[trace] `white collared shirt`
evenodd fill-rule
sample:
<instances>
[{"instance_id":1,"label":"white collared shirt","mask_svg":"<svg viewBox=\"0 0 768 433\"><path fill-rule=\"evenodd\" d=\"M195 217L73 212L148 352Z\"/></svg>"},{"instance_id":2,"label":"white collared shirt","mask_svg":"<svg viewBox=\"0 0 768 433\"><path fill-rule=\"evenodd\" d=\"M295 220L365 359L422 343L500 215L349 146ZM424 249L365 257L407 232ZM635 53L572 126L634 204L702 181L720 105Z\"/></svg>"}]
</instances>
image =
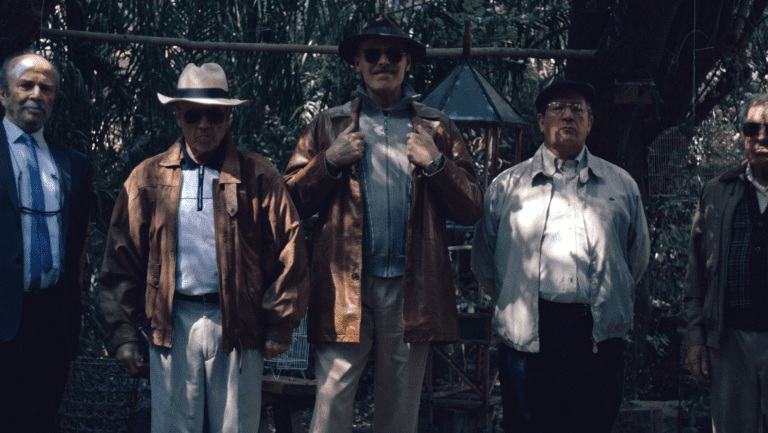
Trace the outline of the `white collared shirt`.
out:
<instances>
[{"instance_id":1,"label":"white collared shirt","mask_svg":"<svg viewBox=\"0 0 768 433\"><path fill-rule=\"evenodd\" d=\"M187 295L194 296L202 295L219 291L219 276L216 252L215 225L213 206L212 181L220 177L220 172L204 165L194 169L182 169L182 181L179 200L178 221L176 285L176 291ZM198 196L200 169L203 174L202 197L202 210L198 210Z\"/></svg>"},{"instance_id":2,"label":"white collared shirt","mask_svg":"<svg viewBox=\"0 0 768 433\"><path fill-rule=\"evenodd\" d=\"M747 164L746 173L747 178L755 187L759 207L762 214L768 205L768 187L764 187L754 178L751 166L751 162Z\"/></svg>"},{"instance_id":3,"label":"white collared shirt","mask_svg":"<svg viewBox=\"0 0 768 433\"><path fill-rule=\"evenodd\" d=\"M552 185L551 199L546 214L546 221L540 249L541 258L539 270L540 286L540 295L543 299L555 302L572 303L590 303L591 298L587 276L589 269L589 250L586 239L586 231L580 205L578 192L579 172L587 166L584 148L573 160L562 162L546 147L542 153L544 172L551 179Z\"/></svg>"},{"instance_id":4,"label":"white collared shirt","mask_svg":"<svg viewBox=\"0 0 768 433\"><path fill-rule=\"evenodd\" d=\"M32 208L32 197L29 188L30 182L27 168L27 158L31 157L30 148L22 141L16 142L24 132L6 117L2 120L8 141L18 196L20 205ZM61 189L57 166L51 154L41 128L32 134L38 145L37 154L38 164L45 201L45 210L50 212L61 210ZM63 244L60 234L61 220L61 213L46 217L50 241L53 266L51 270L41 274L40 288L46 288L54 285L58 282L64 257ZM30 288L30 274L31 227L33 215L22 212L22 231L24 242L24 286L25 290Z\"/></svg>"}]
</instances>

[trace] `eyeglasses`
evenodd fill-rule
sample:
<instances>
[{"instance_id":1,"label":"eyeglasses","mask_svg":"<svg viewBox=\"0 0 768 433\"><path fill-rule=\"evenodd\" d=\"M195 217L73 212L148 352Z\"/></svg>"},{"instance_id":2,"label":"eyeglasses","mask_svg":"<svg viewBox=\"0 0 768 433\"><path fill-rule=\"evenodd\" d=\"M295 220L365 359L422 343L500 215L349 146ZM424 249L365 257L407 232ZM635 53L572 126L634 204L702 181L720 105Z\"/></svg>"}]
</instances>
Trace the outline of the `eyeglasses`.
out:
<instances>
[{"instance_id":1,"label":"eyeglasses","mask_svg":"<svg viewBox=\"0 0 768 433\"><path fill-rule=\"evenodd\" d=\"M578 103L566 103L558 101L554 101L547 104L547 108L548 106L554 114L560 115L564 113L566 107L570 107L572 112L576 115L582 116L587 113L587 109L586 104Z\"/></svg>"},{"instance_id":2,"label":"eyeglasses","mask_svg":"<svg viewBox=\"0 0 768 433\"><path fill-rule=\"evenodd\" d=\"M215 109L209 109L205 110L201 109L194 109L184 112L184 118L185 122L189 124L196 124L201 121L204 113L210 123L215 124L219 124L224 121L225 115L224 111Z\"/></svg>"},{"instance_id":3,"label":"eyeglasses","mask_svg":"<svg viewBox=\"0 0 768 433\"><path fill-rule=\"evenodd\" d=\"M377 48L369 48L365 50L363 54L365 59L369 63L373 63L379 60L383 51L391 62L396 63L400 62L405 54L401 48L397 46L393 46L384 50Z\"/></svg>"},{"instance_id":4,"label":"eyeglasses","mask_svg":"<svg viewBox=\"0 0 768 433\"><path fill-rule=\"evenodd\" d=\"M758 136L762 127L768 127L768 124L764 123L751 122L747 122L743 125L742 130L744 136L749 137L753 137Z\"/></svg>"}]
</instances>

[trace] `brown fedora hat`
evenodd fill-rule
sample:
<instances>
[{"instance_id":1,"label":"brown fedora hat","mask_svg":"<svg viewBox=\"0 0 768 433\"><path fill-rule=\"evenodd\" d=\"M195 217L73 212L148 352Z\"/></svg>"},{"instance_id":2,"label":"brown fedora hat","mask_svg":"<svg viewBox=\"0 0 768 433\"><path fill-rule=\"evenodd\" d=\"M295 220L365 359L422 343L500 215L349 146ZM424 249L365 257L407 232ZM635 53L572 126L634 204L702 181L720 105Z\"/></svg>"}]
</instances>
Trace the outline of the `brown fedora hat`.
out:
<instances>
[{"instance_id":1,"label":"brown fedora hat","mask_svg":"<svg viewBox=\"0 0 768 433\"><path fill-rule=\"evenodd\" d=\"M426 56L426 49L423 44L406 36L402 30L388 14L383 13L377 15L367 22L360 34L349 37L343 40L339 45L339 56L348 63L354 65L354 58L360 45L366 40L376 37L387 37L396 39L403 44L403 49L411 55L411 62L416 63L422 61Z\"/></svg>"}]
</instances>

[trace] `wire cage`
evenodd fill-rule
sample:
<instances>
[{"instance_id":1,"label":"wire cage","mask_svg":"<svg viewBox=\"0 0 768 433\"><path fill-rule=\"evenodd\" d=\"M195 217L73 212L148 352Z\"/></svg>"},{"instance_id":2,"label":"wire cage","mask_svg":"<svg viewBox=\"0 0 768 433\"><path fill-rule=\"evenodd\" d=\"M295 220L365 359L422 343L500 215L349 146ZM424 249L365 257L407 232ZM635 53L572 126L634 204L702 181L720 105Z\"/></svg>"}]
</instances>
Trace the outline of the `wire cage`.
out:
<instances>
[{"instance_id":1,"label":"wire cage","mask_svg":"<svg viewBox=\"0 0 768 433\"><path fill-rule=\"evenodd\" d=\"M740 143L734 143L732 139L720 140L718 136L706 136L697 140L692 140L680 132L678 126L662 131L652 143L648 150L648 170L649 192L651 196L661 195L696 198L707 181L719 175L738 164L743 157L743 152L739 147Z\"/></svg>"},{"instance_id":2,"label":"wire cage","mask_svg":"<svg viewBox=\"0 0 768 433\"><path fill-rule=\"evenodd\" d=\"M81 357L71 363L69 379L59 412L59 423L62 433L120 433L129 431L136 422L139 398L139 379L130 376L120 362L110 358L89 358Z\"/></svg>"},{"instance_id":3,"label":"wire cage","mask_svg":"<svg viewBox=\"0 0 768 433\"><path fill-rule=\"evenodd\" d=\"M307 337L306 315L301 321L299 327L295 328L293 332L291 346L287 351L269 360L264 360L264 367L269 369L275 377L279 376L283 370L296 370L301 371L302 377L306 378L304 371L308 368L308 363L309 345Z\"/></svg>"}]
</instances>

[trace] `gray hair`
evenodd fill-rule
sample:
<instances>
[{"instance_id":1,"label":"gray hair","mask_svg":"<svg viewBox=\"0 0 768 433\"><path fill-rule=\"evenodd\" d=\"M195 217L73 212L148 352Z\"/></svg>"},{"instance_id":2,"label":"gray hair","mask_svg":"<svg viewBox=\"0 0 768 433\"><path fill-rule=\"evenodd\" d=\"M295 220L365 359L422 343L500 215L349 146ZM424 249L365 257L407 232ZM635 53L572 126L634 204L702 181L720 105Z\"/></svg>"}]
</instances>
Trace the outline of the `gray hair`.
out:
<instances>
[{"instance_id":1,"label":"gray hair","mask_svg":"<svg viewBox=\"0 0 768 433\"><path fill-rule=\"evenodd\" d=\"M53 63L31 50L25 50L13 53L12 53L5 59L0 67L0 86L6 93L9 91L8 74L11 64L18 58L25 55L36 55L46 60L52 67L55 73L56 87L56 93L58 93L60 86L60 74L57 67Z\"/></svg>"},{"instance_id":2,"label":"gray hair","mask_svg":"<svg viewBox=\"0 0 768 433\"><path fill-rule=\"evenodd\" d=\"M752 106L757 105L768 105L768 93L762 93L750 96L741 106L739 111L738 122L739 131L742 130L744 125L747 121L748 112Z\"/></svg>"}]
</instances>

